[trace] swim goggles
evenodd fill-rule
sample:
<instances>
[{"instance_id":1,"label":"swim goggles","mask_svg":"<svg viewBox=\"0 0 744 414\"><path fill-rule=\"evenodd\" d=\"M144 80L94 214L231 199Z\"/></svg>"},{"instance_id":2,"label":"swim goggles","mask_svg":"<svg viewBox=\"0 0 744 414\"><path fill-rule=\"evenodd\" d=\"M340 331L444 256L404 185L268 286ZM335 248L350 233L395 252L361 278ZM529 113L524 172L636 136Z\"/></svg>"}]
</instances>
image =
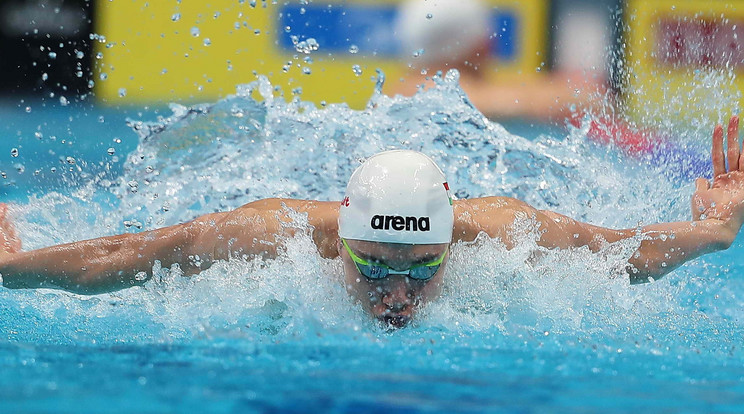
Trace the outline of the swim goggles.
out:
<instances>
[{"instance_id":1,"label":"swim goggles","mask_svg":"<svg viewBox=\"0 0 744 414\"><path fill-rule=\"evenodd\" d=\"M357 256L348 245L345 239L342 238L341 240L346 250L353 261L357 269L361 274L370 279L382 279L392 274L401 275L406 275L411 278L417 280L429 280L437 273L447 253L446 250L439 258L427 263L415 265L408 269L404 270L397 270L384 264L374 264Z\"/></svg>"}]
</instances>

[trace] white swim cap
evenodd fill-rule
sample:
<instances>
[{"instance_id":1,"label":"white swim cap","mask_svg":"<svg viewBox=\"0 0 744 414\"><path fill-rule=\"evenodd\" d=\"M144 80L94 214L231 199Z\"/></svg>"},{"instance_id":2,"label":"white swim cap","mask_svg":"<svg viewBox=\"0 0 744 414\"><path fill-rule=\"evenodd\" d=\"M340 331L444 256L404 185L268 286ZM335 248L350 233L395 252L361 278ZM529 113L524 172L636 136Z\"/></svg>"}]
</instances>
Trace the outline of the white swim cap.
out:
<instances>
[{"instance_id":1,"label":"white swim cap","mask_svg":"<svg viewBox=\"0 0 744 414\"><path fill-rule=\"evenodd\" d=\"M339 235L346 239L405 244L438 244L451 242L454 218L452 203L446 178L440 168L427 156L419 152L407 150L393 150L374 155L361 165L352 175L347 186L346 195L341 205L339 215Z\"/></svg>"},{"instance_id":2,"label":"white swim cap","mask_svg":"<svg viewBox=\"0 0 744 414\"><path fill-rule=\"evenodd\" d=\"M476 46L490 35L490 16L489 9L480 0L408 0L401 5L395 27L403 48L403 52L407 58L419 50L423 49L423 54L416 58L425 64L440 62L447 60L451 63L468 57Z\"/></svg>"}]
</instances>

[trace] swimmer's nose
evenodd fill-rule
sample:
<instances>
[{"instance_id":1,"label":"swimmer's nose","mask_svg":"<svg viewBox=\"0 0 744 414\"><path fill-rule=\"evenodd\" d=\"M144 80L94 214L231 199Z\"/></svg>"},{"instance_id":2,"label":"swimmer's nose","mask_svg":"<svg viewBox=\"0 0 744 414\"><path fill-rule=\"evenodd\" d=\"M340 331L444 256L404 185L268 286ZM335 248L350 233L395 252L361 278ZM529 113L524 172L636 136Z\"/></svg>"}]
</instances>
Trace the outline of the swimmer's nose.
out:
<instances>
[{"instance_id":1,"label":"swimmer's nose","mask_svg":"<svg viewBox=\"0 0 744 414\"><path fill-rule=\"evenodd\" d=\"M406 283L400 282L402 283L397 283L393 286L389 286L385 291L382 297L382 302L390 311L395 312L403 311L413 304L413 299L412 301L413 293L408 288Z\"/></svg>"}]
</instances>

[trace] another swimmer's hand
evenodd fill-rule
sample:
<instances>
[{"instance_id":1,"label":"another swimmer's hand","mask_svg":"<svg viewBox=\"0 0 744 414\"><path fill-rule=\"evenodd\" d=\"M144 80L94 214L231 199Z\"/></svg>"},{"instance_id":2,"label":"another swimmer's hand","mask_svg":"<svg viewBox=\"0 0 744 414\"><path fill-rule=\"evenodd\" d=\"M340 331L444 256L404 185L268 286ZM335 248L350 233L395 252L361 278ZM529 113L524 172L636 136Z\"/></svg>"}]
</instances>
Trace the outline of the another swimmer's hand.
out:
<instances>
[{"instance_id":1,"label":"another swimmer's hand","mask_svg":"<svg viewBox=\"0 0 744 414\"><path fill-rule=\"evenodd\" d=\"M729 245L733 242L744 221L744 153L738 140L739 118L733 115L729 121L727 134L728 148L724 153L723 136L723 128L720 124L716 126L713 133L712 152L712 158L714 177L712 183L703 178L697 178L696 183L696 190L692 197L692 214L695 221L710 219L720 221L723 240ZM728 172L725 166L728 159Z\"/></svg>"}]
</instances>

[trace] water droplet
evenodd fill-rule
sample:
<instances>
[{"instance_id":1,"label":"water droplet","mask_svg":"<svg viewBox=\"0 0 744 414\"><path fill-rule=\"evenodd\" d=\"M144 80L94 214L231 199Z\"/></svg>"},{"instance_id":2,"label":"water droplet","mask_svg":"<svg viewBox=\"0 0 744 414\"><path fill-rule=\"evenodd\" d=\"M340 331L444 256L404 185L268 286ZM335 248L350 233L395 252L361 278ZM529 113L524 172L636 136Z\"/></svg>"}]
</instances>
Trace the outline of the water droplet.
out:
<instances>
[{"instance_id":1,"label":"water droplet","mask_svg":"<svg viewBox=\"0 0 744 414\"><path fill-rule=\"evenodd\" d=\"M55 52L49 52L48 55L49 58L52 59L56 59L57 55Z\"/></svg>"},{"instance_id":2,"label":"water droplet","mask_svg":"<svg viewBox=\"0 0 744 414\"><path fill-rule=\"evenodd\" d=\"M254 32L255 35L260 35L261 32L260 29L255 29Z\"/></svg>"},{"instance_id":3,"label":"water droplet","mask_svg":"<svg viewBox=\"0 0 744 414\"><path fill-rule=\"evenodd\" d=\"M28 106L25 108L25 112L27 113L30 113L32 110L30 106Z\"/></svg>"},{"instance_id":4,"label":"water droplet","mask_svg":"<svg viewBox=\"0 0 744 414\"><path fill-rule=\"evenodd\" d=\"M426 16L427 19L432 19L433 17L434 16L430 13L427 13Z\"/></svg>"},{"instance_id":5,"label":"water droplet","mask_svg":"<svg viewBox=\"0 0 744 414\"><path fill-rule=\"evenodd\" d=\"M284 30L287 34L288 33L291 31L291 26L285 26Z\"/></svg>"},{"instance_id":6,"label":"water droplet","mask_svg":"<svg viewBox=\"0 0 744 414\"><path fill-rule=\"evenodd\" d=\"M120 97L125 97L127 94L127 89L125 88L120 88L118 91L119 98Z\"/></svg>"},{"instance_id":7,"label":"water droplet","mask_svg":"<svg viewBox=\"0 0 744 414\"><path fill-rule=\"evenodd\" d=\"M295 44L295 48L298 52L303 53L310 53L310 51L307 45L306 41L302 41Z\"/></svg>"},{"instance_id":8,"label":"water droplet","mask_svg":"<svg viewBox=\"0 0 744 414\"><path fill-rule=\"evenodd\" d=\"M352 70L355 75L358 76L362 75L362 68L360 67L361 66L356 64L352 66Z\"/></svg>"},{"instance_id":9,"label":"water droplet","mask_svg":"<svg viewBox=\"0 0 744 414\"><path fill-rule=\"evenodd\" d=\"M66 163L70 165L74 165L76 162L75 158L69 156L65 158Z\"/></svg>"},{"instance_id":10,"label":"water droplet","mask_svg":"<svg viewBox=\"0 0 744 414\"><path fill-rule=\"evenodd\" d=\"M349 48L349 53L353 54L357 54L359 51L359 49L357 45L352 44Z\"/></svg>"},{"instance_id":11,"label":"water droplet","mask_svg":"<svg viewBox=\"0 0 744 414\"><path fill-rule=\"evenodd\" d=\"M60 96L59 101L62 106L66 106L70 103L69 102L66 97L62 96Z\"/></svg>"},{"instance_id":12,"label":"water droplet","mask_svg":"<svg viewBox=\"0 0 744 414\"><path fill-rule=\"evenodd\" d=\"M203 42L203 45L206 46L210 46L211 44L211 39L209 38L205 38Z\"/></svg>"},{"instance_id":13,"label":"water droplet","mask_svg":"<svg viewBox=\"0 0 744 414\"><path fill-rule=\"evenodd\" d=\"M181 15L180 13L176 13L172 15L171 18L172 21L175 22L179 21L181 19Z\"/></svg>"},{"instance_id":14,"label":"water droplet","mask_svg":"<svg viewBox=\"0 0 744 414\"><path fill-rule=\"evenodd\" d=\"M311 69L308 67L303 67L302 70L303 74L309 75L310 73L311 75Z\"/></svg>"},{"instance_id":15,"label":"water droplet","mask_svg":"<svg viewBox=\"0 0 744 414\"><path fill-rule=\"evenodd\" d=\"M12 157L18 157L19 153L19 150L16 148L12 148L10 153Z\"/></svg>"},{"instance_id":16,"label":"water droplet","mask_svg":"<svg viewBox=\"0 0 744 414\"><path fill-rule=\"evenodd\" d=\"M76 53L76 57L79 59L83 59L85 55L84 54L82 51L77 51Z\"/></svg>"},{"instance_id":17,"label":"water droplet","mask_svg":"<svg viewBox=\"0 0 744 414\"><path fill-rule=\"evenodd\" d=\"M108 155L113 156L115 153L115 149L113 147L109 147L107 151Z\"/></svg>"},{"instance_id":18,"label":"water droplet","mask_svg":"<svg viewBox=\"0 0 744 414\"><path fill-rule=\"evenodd\" d=\"M106 73L101 73L99 76L100 79L102 80L106 80L108 76Z\"/></svg>"},{"instance_id":19,"label":"water droplet","mask_svg":"<svg viewBox=\"0 0 744 414\"><path fill-rule=\"evenodd\" d=\"M42 77L43 82L44 81L48 80L48 75L47 73L43 73L41 79Z\"/></svg>"},{"instance_id":20,"label":"water droplet","mask_svg":"<svg viewBox=\"0 0 744 414\"><path fill-rule=\"evenodd\" d=\"M200 35L200 29L197 27L192 27L190 30L191 35L194 37L199 37Z\"/></svg>"},{"instance_id":21,"label":"water droplet","mask_svg":"<svg viewBox=\"0 0 744 414\"><path fill-rule=\"evenodd\" d=\"M96 59L101 59L103 58L103 54L102 52L98 52L96 55Z\"/></svg>"},{"instance_id":22,"label":"water droplet","mask_svg":"<svg viewBox=\"0 0 744 414\"><path fill-rule=\"evenodd\" d=\"M317 41L313 38L309 38L306 40L297 42L295 45L296 50L301 53L308 54L319 49L319 45Z\"/></svg>"}]
</instances>

